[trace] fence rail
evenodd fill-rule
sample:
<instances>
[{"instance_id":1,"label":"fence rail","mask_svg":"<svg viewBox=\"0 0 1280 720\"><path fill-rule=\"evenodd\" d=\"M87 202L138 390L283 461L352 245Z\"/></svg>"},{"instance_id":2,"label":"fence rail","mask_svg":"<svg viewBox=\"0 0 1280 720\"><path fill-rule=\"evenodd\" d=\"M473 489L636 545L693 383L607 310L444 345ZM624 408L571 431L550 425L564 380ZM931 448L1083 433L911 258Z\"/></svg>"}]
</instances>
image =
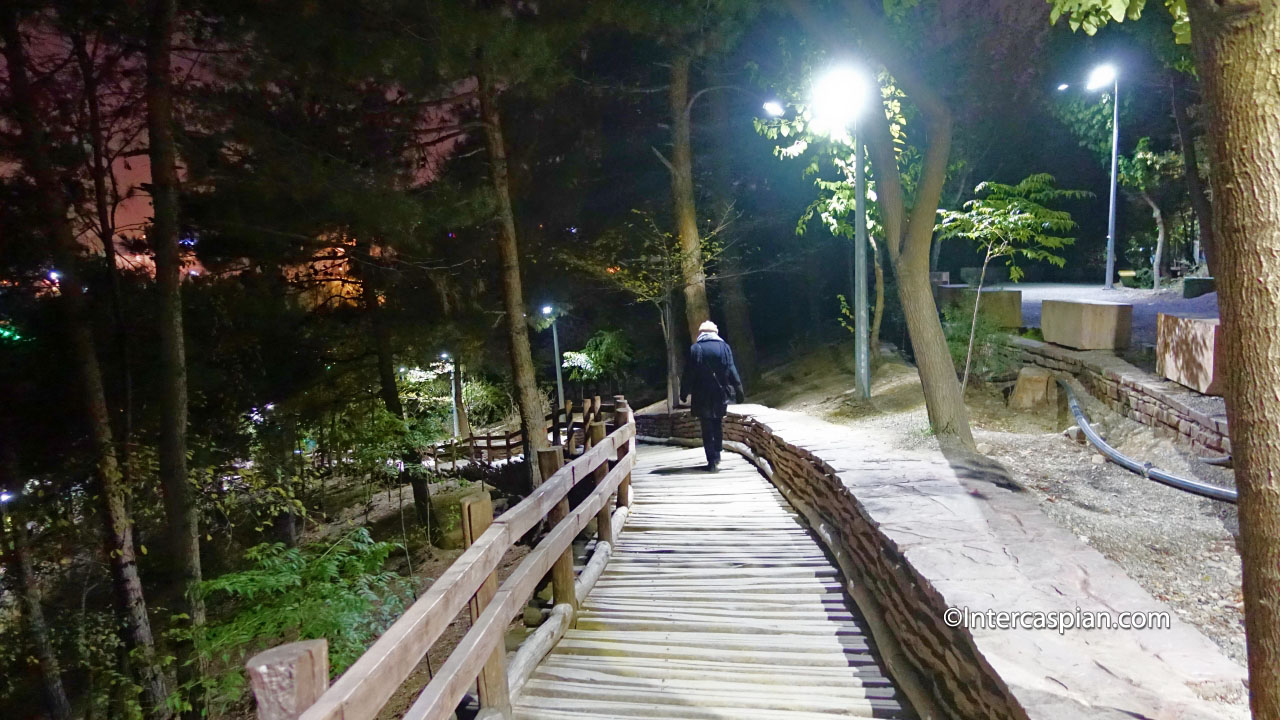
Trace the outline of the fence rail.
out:
<instances>
[{"instance_id":1,"label":"fence rail","mask_svg":"<svg viewBox=\"0 0 1280 720\"><path fill-rule=\"evenodd\" d=\"M619 395L614 412L614 430L606 435L602 405L587 415L584 452L565 465L562 445L538 452L545 481L527 497L498 518L492 520L492 504L484 501L468 504L464 513L464 532L471 545L389 629L327 690L327 656L314 640L277 647L251 658L246 667L252 679L260 720L372 720L461 611L470 607L472 626L403 717L407 720L444 720L450 717L473 683L477 685L482 712L502 717L540 660L574 622L579 597L584 597L612 553L613 533L625 523L631 501L630 476L635 463L635 423L624 398ZM526 639L507 667L503 644L506 628L550 572L556 604L548 621ZM499 587L495 572L507 550L546 517L554 526ZM579 578L573 576L571 542L596 517L598 532L594 554ZM570 489L583 482L595 482L592 493L571 510L568 499Z\"/></svg>"},{"instance_id":2,"label":"fence rail","mask_svg":"<svg viewBox=\"0 0 1280 720\"><path fill-rule=\"evenodd\" d=\"M464 438L449 439L428 449L426 454L436 465L463 460L485 461L489 462L508 459L524 453L523 434L520 428L506 433L492 434L474 434ZM590 425L605 418L611 418L616 411L619 396L615 396L612 404L602 402L599 395L584 401L582 410L575 409L573 401L566 401L566 407L556 409L544 416L547 436L556 444L565 446L569 455L575 454L578 447L585 443L585 436Z\"/></svg>"}]
</instances>

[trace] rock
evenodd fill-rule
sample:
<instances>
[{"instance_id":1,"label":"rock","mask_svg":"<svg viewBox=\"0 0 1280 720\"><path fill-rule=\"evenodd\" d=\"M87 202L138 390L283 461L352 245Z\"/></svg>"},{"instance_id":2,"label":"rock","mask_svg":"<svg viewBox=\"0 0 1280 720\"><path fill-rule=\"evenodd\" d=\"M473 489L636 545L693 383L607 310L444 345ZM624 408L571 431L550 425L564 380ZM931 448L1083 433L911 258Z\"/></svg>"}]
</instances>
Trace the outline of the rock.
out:
<instances>
[{"instance_id":1,"label":"rock","mask_svg":"<svg viewBox=\"0 0 1280 720\"><path fill-rule=\"evenodd\" d=\"M986 455L990 455L992 451L992 446L987 443L980 443L976 445L976 451L981 454Z\"/></svg>"},{"instance_id":2,"label":"rock","mask_svg":"<svg viewBox=\"0 0 1280 720\"><path fill-rule=\"evenodd\" d=\"M1107 458L1100 454L1095 454L1091 459L1091 463L1095 465L1103 465L1107 463Z\"/></svg>"},{"instance_id":3,"label":"rock","mask_svg":"<svg viewBox=\"0 0 1280 720\"><path fill-rule=\"evenodd\" d=\"M1056 405L1057 399L1057 387L1049 370L1040 367L1028 366L1020 370L1015 386L1009 398L1008 405L1010 409L1019 410L1030 410L1039 406L1052 403Z\"/></svg>"},{"instance_id":4,"label":"rock","mask_svg":"<svg viewBox=\"0 0 1280 720\"><path fill-rule=\"evenodd\" d=\"M1071 348L1085 350L1105 349L1110 350L1127 348L1130 342L1133 308L1131 304L1095 300L1085 301L1046 300L1042 303L1041 318L1041 328L1045 341Z\"/></svg>"},{"instance_id":5,"label":"rock","mask_svg":"<svg viewBox=\"0 0 1280 720\"><path fill-rule=\"evenodd\" d=\"M526 605L523 611L523 621L526 627L538 627L543 621L544 613L542 609L530 605Z\"/></svg>"},{"instance_id":6,"label":"rock","mask_svg":"<svg viewBox=\"0 0 1280 720\"><path fill-rule=\"evenodd\" d=\"M1063 432L1063 435L1079 444L1085 444L1087 439L1082 429L1078 426L1072 425Z\"/></svg>"}]
</instances>

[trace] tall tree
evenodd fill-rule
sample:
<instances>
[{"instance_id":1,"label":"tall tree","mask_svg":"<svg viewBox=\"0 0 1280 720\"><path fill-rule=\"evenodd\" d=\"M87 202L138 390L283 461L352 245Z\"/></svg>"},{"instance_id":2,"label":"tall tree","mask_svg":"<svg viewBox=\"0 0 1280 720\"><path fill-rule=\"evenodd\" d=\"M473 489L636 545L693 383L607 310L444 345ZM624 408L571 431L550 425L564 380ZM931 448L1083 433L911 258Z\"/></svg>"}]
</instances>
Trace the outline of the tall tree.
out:
<instances>
[{"instance_id":1,"label":"tall tree","mask_svg":"<svg viewBox=\"0 0 1280 720\"><path fill-rule=\"evenodd\" d=\"M78 269L80 248L68 218L68 211L62 187L49 160L46 135L39 119L39 102L28 76L28 65L16 8L12 2L0 5L0 31L15 116L22 135L23 166L36 187L39 209L51 240L51 253L61 273L60 299L63 321L85 406L94 458L94 481L101 498L105 529L105 551L112 568L113 585L136 661L148 715L152 718L168 718L171 714L165 705L171 686L157 655L147 605L138 571L132 521L127 500L127 488L122 486L104 387L86 307L86 298Z\"/></svg>"},{"instance_id":2,"label":"tall tree","mask_svg":"<svg viewBox=\"0 0 1280 720\"><path fill-rule=\"evenodd\" d=\"M929 278L930 249L941 192L946 179L950 153L952 114L945 101L892 42L893 36L880 14L865 0L846 0L843 5L856 27L865 52L885 67L909 100L918 108L928 143L925 147L914 195L914 205L908 205L889 121L884 110L866 112L866 133L882 217L887 255L896 275L898 294L913 348L924 394L930 423L940 442L974 448L967 410L942 329ZM798 0L790 0L793 13L814 35L836 50L849 44L818 19L809 7Z\"/></svg>"},{"instance_id":3,"label":"tall tree","mask_svg":"<svg viewBox=\"0 0 1280 720\"><path fill-rule=\"evenodd\" d=\"M1274 190L1280 186L1280 63L1280 4L1270 0L1171 0L1176 32L1189 36L1203 89L1210 142L1210 183L1213 199L1213 252L1222 324L1227 412L1237 488L1251 703L1254 720L1280 720L1280 607L1275 590L1280 586L1280 473L1280 397L1274 390L1280 386L1280 199ZM1053 0L1055 20L1065 14L1073 28L1092 32L1103 23L1137 17L1143 9L1143 0L1129 0L1119 4L1097 0Z\"/></svg>"},{"instance_id":4,"label":"tall tree","mask_svg":"<svg viewBox=\"0 0 1280 720\"><path fill-rule=\"evenodd\" d=\"M0 501L0 557L4 558L18 588L20 617L34 647L48 712L52 720L72 720L72 710L62 679L60 662L50 637L49 625L44 616L42 595L30 553L30 532L20 507L10 510L20 502L21 485L14 429L9 417L0 417L0 493L4 494Z\"/></svg>"},{"instance_id":5,"label":"tall tree","mask_svg":"<svg viewBox=\"0 0 1280 720\"><path fill-rule=\"evenodd\" d=\"M206 610L199 588L202 578L200 547L199 511L187 467L188 394L182 295L182 251L179 239L178 196L178 153L175 134L172 44L175 32L176 0L152 0L149 7L146 41L146 107L153 215L149 238L154 249L156 282L159 298L158 328L160 355L159 475L164 495L171 547L180 580L182 602L190 639L179 645L178 683L196 689L207 668L195 649L194 640L205 624ZM189 698L192 707L184 716L195 720L203 715L199 694Z\"/></svg>"}]
</instances>

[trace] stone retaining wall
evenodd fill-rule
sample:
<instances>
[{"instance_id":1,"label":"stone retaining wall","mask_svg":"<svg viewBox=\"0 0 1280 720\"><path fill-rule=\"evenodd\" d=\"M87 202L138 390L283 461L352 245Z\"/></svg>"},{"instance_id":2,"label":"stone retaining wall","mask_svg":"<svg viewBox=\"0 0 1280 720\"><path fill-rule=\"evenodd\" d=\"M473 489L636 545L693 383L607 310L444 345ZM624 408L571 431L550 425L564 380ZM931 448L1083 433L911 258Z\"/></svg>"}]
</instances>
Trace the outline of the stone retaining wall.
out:
<instances>
[{"instance_id":1,"label":"stone retaining wall","mask_svg":"<svg viewBox=\"0 0 1280 720\"><path fill-rule=\"evenodd\" d=\"M1108 351L1076 351L1027 338L1015 337L1011 341L1021 351L1023 362L1072 374L1098 399L1120 414L1173 436L1191 446L1194 451L1212 455L1229 455L1230 447L1226 416L1212 415L1189 405L1184 399L1194 394L1187 388L1144 371L1115 356Z\"/></svg>"},{"instance_id":2,"label":"stone retaining wall","mask_svg":"<svg viewBox=\"0 0 1280 720\"><path fill-rule=\"evenodd\" d=\"M747 404L725 418L726 446L753 461L805 518L841 566L853 597L866 616L889 670L923 716L972 720L1057 720L1066 718L1199 720L1247 717L1247 709L1202 699L1208 694L1239 694L1244 670L1226 659L1206 637L1176 619L1168 631L1080 632L1064 635L1046 630L953 628L945 619L949 607L974 610L1167 610L1114 565L1043 515L1002 472L975 456L947 458L937 451L907 453L892 447L888 438L859 433L799 414ZM636 414L637 435L653 438L699 438L699 424L685 412L670 416L655 407Z\"/></svg>"}]
</instances>

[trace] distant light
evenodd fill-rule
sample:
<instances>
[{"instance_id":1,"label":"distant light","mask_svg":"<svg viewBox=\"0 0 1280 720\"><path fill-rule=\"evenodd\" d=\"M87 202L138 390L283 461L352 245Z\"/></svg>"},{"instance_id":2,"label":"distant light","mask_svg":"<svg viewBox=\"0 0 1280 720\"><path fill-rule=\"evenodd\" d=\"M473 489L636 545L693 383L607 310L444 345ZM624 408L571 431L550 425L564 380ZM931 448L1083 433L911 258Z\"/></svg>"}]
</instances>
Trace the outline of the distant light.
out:
<instances>
[{"instance_id":1,"label":"distant light","mask_svg":"<svg viewBox=\"0 0 1280 720\"><path fill-rule=\"evenodd\" d=\"M815 131L834 137L839 137L847 134L847 129L865 109L869 101L873 84L867 73L850 65L837 65L827 71L815 81L812 92L811 103Z\"/></svg>"},{"instance_id":2,"label":"distant light","mask_svg":"<svg viewBox=\"0 0 1280 720\"><path fill-rule=\"evenodd\" d=\"M549 315L553 312L553 308L549 305L542 307L542 313L545 315Z\"/></svg>"},{"instance_id":3,"label":"distant light","mask_svg":"<svg viewBox=\"0 0 1280 720\"><path fill-rule=\"evenodd\" d=\"M10 501L13 497L12 493L6 492L0 492L0 503L6 503Z\"/></svg>"},{"instance_id":4,"label":"distant light","mask_svg":"<svg viewBox=\"0 0 1280 720\"><path fill-rule=\"evenodd\" d=\"M1068 89L1069 89L1070 85L1067 83L1063 83L1059 85L1058 84L1057 90L1060 91L1064 91Z\"/></svg>"},{"instance_id":5,"label":"distant light","mask_svg":"<svg viewBox=\"0 0 1280 720\"><path fill-rule=\"evenodd\" d=\"M764 103L763 106L764 111L770 116L775 117L782 117L785 113L785 107L778 101L772 100Z\"/></svg>"},{"instance_id":6,"label":"distant light","mask_svg":"<svg viewBox=\"0 0 1280 720\"><path fill-rule=\"evenodd\" d=\"M445 352L442 352L440 356L441 358L442 359L447 360L449 357L449 353Z\"/></svg>"},{"instance_id":7,"label":"distant light","mask_svg":"<svg viewBox=\"0 0 1280 720\"><path fill-rule=\"evenodd\" d=\"M274 403L269 403L264 406L266 410L273 410L275 406Z\"/></svg>"},{"instance_id":8,"label":"distant light","mask_svg":"<svg viewBox=\"0 0 1280 720\"><path fill-rule=\"evenodd\" d=\"M50 280L56 282L60 279L60 274L56 271L51 271L47 274Z\"/></svg>"},{"instance_id":9,"label":"distant light","mask_svg":"<svg viewBox=\"0 0 1280 720\"><path fill-rule=\"evenodd\" d=\"M1105 64L1097 67L1092 71L1088 78L1086 86L1088 90L1097 90L1111 85L1115 82L1117 75L1117 70L1113 65Z\"/></svg>"},{"instance_id":10,"label":"distant light","mask_svg":"<svg viewBox=\"0 0 1280 720\"><path fill-rule=\"evenodd\" d=\"M193 277L199 276L199 271L194 269L193 269L189 271L189 275Z\"/></svg>"},{"instance_id":11,"label":"distant light","mask_svg":"<svg viewBox=\"0 0 1280 720\"><path fill-rule=\"evenodd\" d=\"M579 229L575 226L576 227L570 227L568 231L572 234L577 234L578 230Z\"/></svg>"},{"instance_id":12,"label":"distant light","mask_svg":"<svg viewBox=\"0 0 1280 720\"><path fill-rule=\"evenodd\" d=\"M399 372L403 373L407 371L407 369L404 365L399 368Z\"/></svg>"}]
</instances>

